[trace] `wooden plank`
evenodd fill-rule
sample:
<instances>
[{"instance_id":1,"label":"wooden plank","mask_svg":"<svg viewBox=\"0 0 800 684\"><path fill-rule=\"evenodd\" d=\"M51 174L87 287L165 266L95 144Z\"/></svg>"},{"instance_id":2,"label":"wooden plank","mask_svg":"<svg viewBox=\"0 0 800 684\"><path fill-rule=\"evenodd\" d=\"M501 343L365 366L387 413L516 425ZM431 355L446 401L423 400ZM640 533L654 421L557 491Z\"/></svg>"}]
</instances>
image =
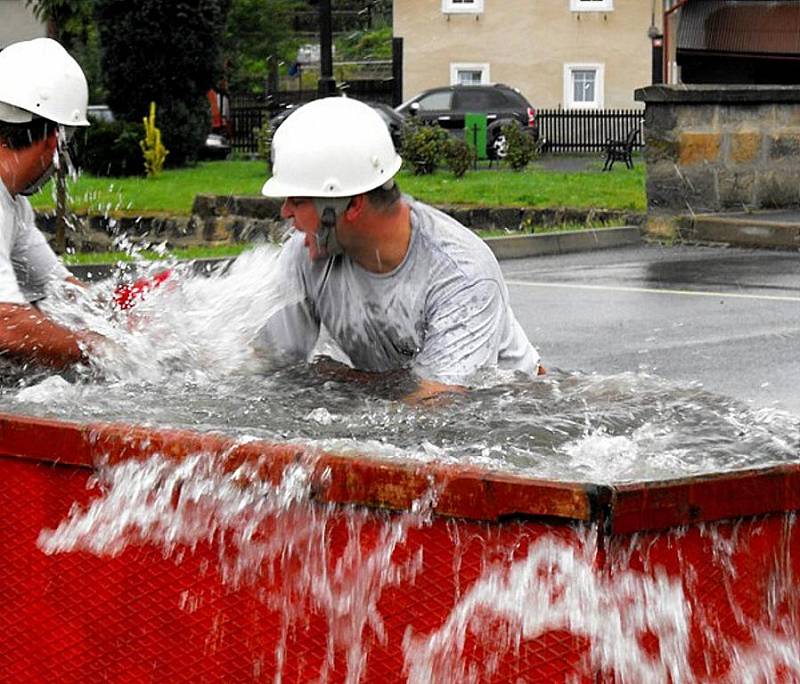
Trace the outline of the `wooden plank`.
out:
<instances>
[{"instance_id":1,"label":"wooden plank","mask_svg":"<svg viewBox=\"0 0 800 684\"><path fill-rule=\"evenodd\" d=\"M199 452L221 456L223 467L231 471L246 461L257 464L262 477L277 484L290 464L301 462L310 469L314 498L324 503L355 504L404 511L433 488L436 501L433 509L437 514L475 520L497 520L501 518L527 516L579 521L603 521L608 533L619 534L662 529L710 521L800 510L800 463L759 469L657 482L609 486L549 481L462 465L380 460L367 454L346 455L305 449L297 445L259 441L240 443L230 436L186 430L157 429L121 424L80 424L0 413L0 456L87 468L101 462L114 463L133 458L143 460L155 454L178 460Z\"/></svg>"},{"instance_id":2,"label":"wooden plank","mask_svg":"<svg viewBox=\"0 0 800 684\"><path fill-rule=\"evenodd\" d=\"M155 454L178 460L198 452L222 456L223 467L231 471L246 461L258 464L261 476L274 483L279 482L287 465L302 461L310 470L314 499L328 503L357 504L405 511L432 488L435 493L434 513L474 520L495 520L505 517L533 516L585 521L591 520L597 507L592 502L594 488L578 484L552 482L488 471L470 466L380 460L366 455L346 455L304 449L300 446L260 441L241 443L230 437L217 434L203 434L187 430L166 430L119 424L77 424L65 422L0 414L0 456L87 467L102 462L115 463L132 458L143 460Z\"/></svg>"},{"instance_id":3,"label":"wooden plank","mask_svg":"<svg viewBox=\"0 0 800 684\"><path fill-rule=\"evenodd\" d=\"M800 463L767 468L711 475L663 482L614 486L609 512L608 529L613 533L628 533L646 530L657 530L703 522L800 510Z\"/></svg>"}]
</instances>

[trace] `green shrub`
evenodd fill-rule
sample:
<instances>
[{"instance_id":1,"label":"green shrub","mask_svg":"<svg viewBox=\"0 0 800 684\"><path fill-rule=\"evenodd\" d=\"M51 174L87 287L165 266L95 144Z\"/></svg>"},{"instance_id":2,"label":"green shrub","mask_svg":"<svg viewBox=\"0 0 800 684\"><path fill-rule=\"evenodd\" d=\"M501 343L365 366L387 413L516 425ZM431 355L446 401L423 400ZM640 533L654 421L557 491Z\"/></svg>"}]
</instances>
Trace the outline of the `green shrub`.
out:
<instances>
[{"instance_id":1,"label":"green shrub","mask_svg":"<svg viewBox=\"0 0 800 684\"><path fill-rule=\"evenodd\" d=\"M106 102L119 119L138 122L151 101L158 102L163 143L170 149L167 166L181 166L197 159L210 129L210 107L205 93L218 84L223 74L222 41L230 0L139 0L135 2L124 2L120 0L93 0L94 19L98 29L102 46L102 64L108 95Z\"/></svg>"},{"instance_id":2,"label":"green shrub","mask_svg":"<svg viewBox=\"0 0 800 684\"><path fill-rule=\"evenodd\" d=\"M502 126L501 133L506 138L507 150L505 160L513 170L518 171L522 170L534 159L539 155L539 148L537 143L530 134L526 133L517 122L511 122Z\"/></svg>"},{"instance_id":3,"label":"green shrub","mask_svg":"<svg viewBox=\"0 0 800 684\"><path fill-rule=\"evenodd\" d=\"M465 140L450 137L446 142L444 146L445 150L444 154L447 165L450 171L458 178L463 177L470 167L475 163L476 157L474 149Z\"/></svg>"},{"instance_id":4,"label":"green shrub","mask_svg":"<svg viewBox=\"0 0 800 684\"><path fill-rule=\"evenodd\" d=\"M253 130L256 137L257 145L257 155L259 159L266 161L268 172L271 168L271 158L273 131L270 123L269 118L265 117L260 127Z\"/></svg>"},{"instance_id":5,"label":"green shrub","mask_svg":"<svg viewBox=\"0 0 800 684\"><path fill-rule=\"evenodd\" d=\"M400 153L415 175L423 175L432 173L441 162L449 136L445 130L436 124L427 124L414 117L409 117L403 124L401 136L401 149Z\"/></svg>"},{"instance_id":6,"label":"green shrub","mask_svg":"<svg viewBox=\"0 0 800 684\"><path fill-rule=\"evenodd\" d=\"M74 161L78 169L82 169L96 176L127 176L143 174L142 153L139 142L144 137L144 126L140 123L92 121L92 126L78 129L74 141Z\"/></svg>"}]
</instances>

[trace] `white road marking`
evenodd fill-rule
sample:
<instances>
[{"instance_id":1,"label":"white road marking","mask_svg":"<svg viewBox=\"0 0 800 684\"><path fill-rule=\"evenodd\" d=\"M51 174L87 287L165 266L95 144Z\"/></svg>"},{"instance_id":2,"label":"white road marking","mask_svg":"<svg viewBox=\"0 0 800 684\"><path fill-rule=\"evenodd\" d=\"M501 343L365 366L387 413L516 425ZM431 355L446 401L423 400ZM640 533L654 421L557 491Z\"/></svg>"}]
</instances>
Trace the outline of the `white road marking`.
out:
<instances>
[{"instance_id":1,"label":"white road marking","mask_svg":"<svg viewBox=\"0 0 800 684\"><path fill-rule=\"evenodd\" d=\"M756 294L684 290L680 289L666 289L635 287L609 286L569 283L547 282L513 280L505 279L508 285L531 287L558 288L618 292L656 294L724 298L794 302L800 302L800 296L761 295Z\"/></svg>"}]
</instances>

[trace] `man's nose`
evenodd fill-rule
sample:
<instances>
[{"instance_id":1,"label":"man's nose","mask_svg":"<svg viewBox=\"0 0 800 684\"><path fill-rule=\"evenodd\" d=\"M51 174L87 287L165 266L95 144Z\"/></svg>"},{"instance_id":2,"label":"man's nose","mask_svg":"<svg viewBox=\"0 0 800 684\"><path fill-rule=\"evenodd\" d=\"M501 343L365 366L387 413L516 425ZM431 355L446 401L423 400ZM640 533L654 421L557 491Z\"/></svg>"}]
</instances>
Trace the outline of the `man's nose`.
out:
<instances>
[{"instance_id":1,"label":"man's nose","mask_svg":"<svg viewBox=\"0 0 800 684\"><path fill-rule=\"evenodd\" d=\"M281 208L281 218L287 219L293 217L293 205L287 197L283 202Z\"/></svg>"}]
</instances>

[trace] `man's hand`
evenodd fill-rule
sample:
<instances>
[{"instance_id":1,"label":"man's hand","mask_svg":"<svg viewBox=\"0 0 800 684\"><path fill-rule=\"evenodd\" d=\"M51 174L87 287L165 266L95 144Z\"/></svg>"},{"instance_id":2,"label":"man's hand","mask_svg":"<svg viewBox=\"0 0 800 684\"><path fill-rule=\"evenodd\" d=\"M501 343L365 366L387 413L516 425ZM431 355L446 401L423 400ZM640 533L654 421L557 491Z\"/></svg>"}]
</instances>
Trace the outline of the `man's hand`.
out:
<instances>
[{"instance_id":1,"label":"man's hand","mask_svg":"<svg viewBox=\"0 0 800 684\"><path fill-rule=\"evenodd\" d=\"M459 386L445 384L430 380L416 379L408 370L402 369L384 372L371 372L358 370L324 355L316 359L312 365L315 371L322 376L337 381L355 383L385 390L390 387L392 395L398 397L402 396L404 402L410 405L440 405L448 401L447 394L460 394L466 392L466 388ZM416 384L416 389L409 391Z\"/></svg>"},{"instance_id":2,"label":"man's hand","mask_svg":"<svg viewBox=\"0 0 800 684\"><path fill-rule=\"evenodd\" d=\"M452 400L454 394L463 394L467 392L467 388L456 385L449 385L430 380L420 380L418 388L413 392L404 398L404 402L413 406L440 406L445 404Z\"/></svg>"},{"instance_id":3,"label":"man's hand","mask_svg":"<svg viewBox=\"0 0 800 684\"><path fill-rule=\"evenodd\" d=\"M85 363L88 359L87 350L84 349L84 338L90 348L96 340L92 340L90 336L101 337L93 333L77 333L54 322L32 306L26 305L2 303L0 307L0 352L17 359L34 362L55 368L62 368L77 363Z\"/></svg>"}]
</instances>

